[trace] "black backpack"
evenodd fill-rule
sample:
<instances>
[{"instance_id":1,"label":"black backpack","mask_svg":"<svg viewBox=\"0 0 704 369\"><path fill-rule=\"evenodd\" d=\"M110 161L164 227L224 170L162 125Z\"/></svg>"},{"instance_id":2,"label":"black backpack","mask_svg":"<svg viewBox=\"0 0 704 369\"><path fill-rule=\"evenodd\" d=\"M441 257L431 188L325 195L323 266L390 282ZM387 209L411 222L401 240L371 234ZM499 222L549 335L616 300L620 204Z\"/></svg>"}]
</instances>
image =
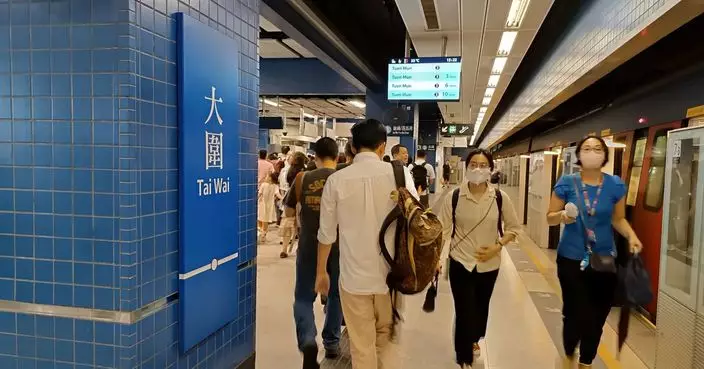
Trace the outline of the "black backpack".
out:
<instances>
[{"instance_id":1,"label":"black backpack","mask_svg":"<svg viewBox=\"0 0 704 369\"><path fill-rule=\"evenodd\" d=\"M500 237L504 237L504 233L502 223L503 214L502 211L503 200L501 191L497 188L495 188L496 202L498 209L499 214L498 219L497 229ZM459 199L460 188L458 188L453 191L452 198L452 222L453 228L451 237L454 238L456 231L456 211Z\"/></svg>"},{"instance_id":2,"label":"black backpack","mask_svg":"<svg viewBox=\"0 0 704 369\"><path fill-rule=\"evenodd\" d=\"M414 180L415 187L421 186L422 189L427 189L428 185L428 171L426 167L427 162L424 162L420 164L412 163L411 173Z\"/></svg>"}]
</instances>

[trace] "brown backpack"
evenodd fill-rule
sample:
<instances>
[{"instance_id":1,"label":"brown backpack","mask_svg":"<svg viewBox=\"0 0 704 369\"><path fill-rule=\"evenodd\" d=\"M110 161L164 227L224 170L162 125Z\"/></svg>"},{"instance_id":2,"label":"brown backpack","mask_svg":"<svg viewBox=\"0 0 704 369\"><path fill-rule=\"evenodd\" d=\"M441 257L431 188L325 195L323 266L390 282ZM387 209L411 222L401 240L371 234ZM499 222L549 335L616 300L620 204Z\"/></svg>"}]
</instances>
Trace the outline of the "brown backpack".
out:
<instances>
[{"instance_id":1,"label":"brown backpack","mask_svg":"<svg viewBox=\"0 0 704 369\"><path fill-rule=\"evenodd\" d=\"M404 168L400 162L392 162L397 190L391 193L392 198L397 204L384 221L379 236L379 241L382 253L391 269L386 281L391 291L409 295L416 294L423 291L431 282L435 276L443 244L442 235L442 225L437 216L415 199L406 188ZM397 226L394 239L395 256L392 258L385 244L385 235L390 225L395 222Z\"/></svg>"}]
</instances>

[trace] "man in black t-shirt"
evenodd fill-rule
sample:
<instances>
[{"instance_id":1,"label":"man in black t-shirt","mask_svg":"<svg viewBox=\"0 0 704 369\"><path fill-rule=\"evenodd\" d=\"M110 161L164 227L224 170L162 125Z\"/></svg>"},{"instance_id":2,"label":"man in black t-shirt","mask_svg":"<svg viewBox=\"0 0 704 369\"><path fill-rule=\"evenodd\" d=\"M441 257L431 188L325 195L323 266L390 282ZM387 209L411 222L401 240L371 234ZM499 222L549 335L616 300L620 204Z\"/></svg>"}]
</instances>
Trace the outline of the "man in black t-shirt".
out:
<instances>
[{"instance_id":1,"label":"man in black t-shirt","mask_svg":"<svg viewBox=\"0 0 704 369\"><path fill-rule=\"evenodd\" d=\"M315 285L318 244L317 237L320 221L320 202L323 190L328 177L335 172L338 149L335 140L326 137L318 140L314 145L316 169L298 174L286 199L286 211L289 216L299 208L300 228L296 267L296 277L294 297L294 315L296 326L298 346L304 357L303 369L315 369L320 367L317 361L316 325L314 317L313 304L316 298ZM339 274L339 249L334 247L328 260L328 270L331 280L331 286L327 299L325 323L322 334L323 342L327 358L336 358L339 354L339 343L342 319L342 313L337 285Z\"/></svg>"}]
</instances>

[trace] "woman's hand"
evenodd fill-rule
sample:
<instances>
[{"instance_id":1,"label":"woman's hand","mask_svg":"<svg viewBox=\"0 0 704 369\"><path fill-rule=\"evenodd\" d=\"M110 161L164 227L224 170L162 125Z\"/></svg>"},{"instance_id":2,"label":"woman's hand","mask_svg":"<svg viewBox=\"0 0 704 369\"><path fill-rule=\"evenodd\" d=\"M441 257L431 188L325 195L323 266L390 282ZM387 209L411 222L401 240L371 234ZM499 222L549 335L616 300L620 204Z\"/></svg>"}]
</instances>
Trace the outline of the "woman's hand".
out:
<instances>
[{"instance_id":1,"label":"woman's hand","mask_svg":"<svg viewBox=\"0 0 704 369\"><path fill-rule=\"evenodd\" d=\"M564 224L571 224L576 222L576 218L573 218L567 215L567 213L564 209L562 212L561 210L561 222Z\"/></svg>"},{"instance_id":2,"label":"woman's hand","mask_svg":"<svg viewBox=\"0 0 704 369\"><path fill-rule=\"evenodd\" d=\"M633 254L639 254L642 250L643 246L641 242L635 234L632 234L629 238L629 251Z\"/></svg>"},{"instance_id":3,"label":"woman's hand","mask_svg":"<svg viewBox=\"0 0 704 369\"><path fill-rule=\"evenodd\" d=\"M480 262L485 262L491 259L497 255L501 250L502 246L497 243L496 244L481 246L475 253L475 258Z\"/></svg>"}]
</instances>

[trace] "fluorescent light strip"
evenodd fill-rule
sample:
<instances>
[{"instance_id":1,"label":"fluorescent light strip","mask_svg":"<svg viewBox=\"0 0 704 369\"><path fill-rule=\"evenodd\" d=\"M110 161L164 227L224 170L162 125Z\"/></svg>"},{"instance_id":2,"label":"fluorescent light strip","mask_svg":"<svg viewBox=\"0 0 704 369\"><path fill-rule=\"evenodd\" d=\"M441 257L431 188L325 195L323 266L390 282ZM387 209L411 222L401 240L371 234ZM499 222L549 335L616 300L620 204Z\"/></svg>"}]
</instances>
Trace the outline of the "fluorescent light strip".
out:
<instances>
[{"instance_id":1,"label":"fluorescent light strip","mask_svg":"<svg viewBox=\"0 0 704 369\"><path fill-rule=\"evenodd\" d=\"M520 28L528 8L530 0L513 0L509 11L506 23L506 28Z\"/></svg>"},{"instance_id":2,"label":"fluorescent light strip","mask_svg":"<svg viewBox=\"0 0 704 369\"><path fill-rule=\"evenodd\" d=\"M484 97L489 97L489 98L493 97L494 91L495 93L495 88L490 88L492 87L488 88L485 91Z\"/></svg>"},{"instance_id":3,"label":"fluorescent light strip","mask_svg":"<svg viewBox=\"0 0 704 369\"><path fill-rule=\"evenodd\" d=\"M307 113L303 113L303 115L304 117L313 119L317 116Z\"/></svg>"},{"instance_id":4,"label":"fluorescent light strip","mask_svg":"<svg viewBox=\"0 0 704 369\"><path fill-rule=\"evenodd\" d=\"M487 113L485 112L489 109L486 107L481 107L479 111L480 113L481 114Z\"/></svg>"},{"instance_id":5,"label":"fluorescent light strip","mask_svg":"<svg viewBox=\"0 0 704 369\"><path fill-rule=\"evenodd\" d=\"M366 104L364 102L357 100L351 100L346 102L348 103L348 104L356 107L361 109L366 108Z\"/></svg>"},{"instance_id":6,"label":"fluorescent light strip","mask_svg":"<svg viewBox=\"0 0 704 369\"><path fill-rule=\"evenodd\" d=\"M491 99L493 98L489 97L484 97L482 101L482 105L489 105L491 103Z\"/></svg>"},{"instance_id":7,"label":"fluorescent light strip","mask_svg":"<svg viewBox=\"0 0 704 369\"><path fill-rule=\"evenodd\" d=\"M276 102L268 99L263 99L263 103L272 106L277 107L280 105Z\"/></svg>"},{"instance_id":8,"label":"fluorescent light strip","mask_svg":"<svg viewBox=\"0 0 704 369\"><path fill-rule=\"evenodd\" d=\"M505 31L502 35L498 51L498 55L503 56L508 56L510 53L517 36L518 32L514 31Z\"/></svg>"},{"instance_id":9,"label":"fluorescent light strip","mask_svg":"<svg viewBox=\"0 0 704 369\"><path fill-rule=\"evenodd\" d=\"M508 57L496 57L494 61L491 72L493 74L501 74L503 71L506 65Z\"/></svg>"},{"instance_id":10,"label":"fluorescent light strip","mask_svg":"<svg viewBox=\"0 0 704 369\"><path fill-rule=\"evenodd\" d=\"M500 75L491 75L489 78L488 83L488 87L497 87L498 83L500 79Z\"/></svg>"}]
</instances>

